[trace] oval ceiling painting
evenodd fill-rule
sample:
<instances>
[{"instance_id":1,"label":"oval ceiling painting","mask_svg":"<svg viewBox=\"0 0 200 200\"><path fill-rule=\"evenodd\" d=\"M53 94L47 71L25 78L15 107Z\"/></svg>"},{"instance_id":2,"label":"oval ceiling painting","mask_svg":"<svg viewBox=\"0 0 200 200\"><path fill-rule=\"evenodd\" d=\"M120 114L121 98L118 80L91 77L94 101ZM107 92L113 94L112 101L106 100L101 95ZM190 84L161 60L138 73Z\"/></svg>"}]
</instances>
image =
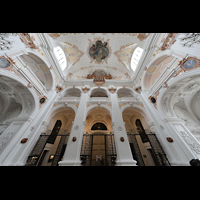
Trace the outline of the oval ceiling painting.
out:
<instances>
[{"instance_id":1,"label":"oval ceiling painting","mask_svg":"<svg viewBox=\"0 0 200 200\"><path fill-rule=\"evenodd\" d=\"M10 66L10 62L7 60L3 58L0 58L0 68L8 68Z\"/></svg>"},{"instance_id":2,"label":"oval ceiling painting","mask_svg":"<svg viewBox=\"0 0 200 200\"><path fill-rule=\"evenodd\" d=\"M185 61L183 65L184 68L187 69L191 69L195 67L197 63L196 60L192 59L189 59Z\"/></svg>"}]
</instances>

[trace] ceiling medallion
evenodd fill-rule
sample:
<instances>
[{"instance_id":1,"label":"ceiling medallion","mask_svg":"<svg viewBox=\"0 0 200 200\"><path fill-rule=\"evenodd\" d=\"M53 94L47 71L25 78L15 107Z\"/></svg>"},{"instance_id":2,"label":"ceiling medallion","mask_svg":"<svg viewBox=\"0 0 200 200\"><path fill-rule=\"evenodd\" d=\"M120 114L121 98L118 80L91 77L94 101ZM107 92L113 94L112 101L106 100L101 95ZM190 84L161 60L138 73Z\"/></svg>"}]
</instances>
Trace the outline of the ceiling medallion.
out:
<instances>
[{"instance_id":1,"label":"ceiling medallion","mask_svg":"<svg viewBox=\"0 0 200 200\"><path fill-rule=\"evenodd\" d=\"M110 57L111 53L111 48L109 46L108 41L111 39L107 39L105 42L104 39L104 38L97 37L99 38L95 38L94 41L92 41L89 39L88 38L89 42L89 46L87 50L87 53L89 57L91 60L91 62L89 63L95 62L96 64L100 64L100 63L102 64L103 62L107 63L107 59Z\"/></svg>"}]
</instances>

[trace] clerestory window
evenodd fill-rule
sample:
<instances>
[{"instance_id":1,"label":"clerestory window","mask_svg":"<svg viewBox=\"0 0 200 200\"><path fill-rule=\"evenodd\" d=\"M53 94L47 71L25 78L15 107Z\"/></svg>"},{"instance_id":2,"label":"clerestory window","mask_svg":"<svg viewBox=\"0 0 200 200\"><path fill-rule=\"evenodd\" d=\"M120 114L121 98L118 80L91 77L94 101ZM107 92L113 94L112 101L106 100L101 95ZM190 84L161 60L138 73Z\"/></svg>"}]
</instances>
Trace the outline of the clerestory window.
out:
<instances>
[{"instance_id":1,"label":"clerestory window","mask_svg":"<svg viewBox=\"0 0 200 200\"><path fill-rule=\"evenodd\" d=\"M143 49L139 47L137 47L134 52L132 56L131 63L131 68L134 72L135 71L141 56L143 52Z\"/></svg>"},{"instance_id":2,"label":"clerestory window","mask_svg":"<svg viewBox=\"0 0 200 200\"><path fill-rule=\"evenodd\" d=\"M59 46L58 46L54 48L54 52L59 63L62 70L63 70L67 67L67 63L65 54L61 47Z\"/></svg>"}]
</instances>

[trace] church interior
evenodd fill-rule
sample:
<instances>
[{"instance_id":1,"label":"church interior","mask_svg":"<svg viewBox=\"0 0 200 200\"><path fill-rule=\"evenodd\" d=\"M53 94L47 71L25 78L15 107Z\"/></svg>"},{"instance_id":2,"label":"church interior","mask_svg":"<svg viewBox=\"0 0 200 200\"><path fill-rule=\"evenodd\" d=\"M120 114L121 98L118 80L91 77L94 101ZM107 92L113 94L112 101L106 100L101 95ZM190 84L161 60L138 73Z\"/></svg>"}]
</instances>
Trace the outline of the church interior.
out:
<instances>
[{"instance_id":1,"label":"church interior","mask_svg":"<svg viewBox=\"0 0 200 200\"><path fill-rule=\"evenodd\" d=\"M0 166L189 166L193 165L200 166L200 58L200 33L194 33L47 33L0 33Z\"/></svg>"}]
</instances>

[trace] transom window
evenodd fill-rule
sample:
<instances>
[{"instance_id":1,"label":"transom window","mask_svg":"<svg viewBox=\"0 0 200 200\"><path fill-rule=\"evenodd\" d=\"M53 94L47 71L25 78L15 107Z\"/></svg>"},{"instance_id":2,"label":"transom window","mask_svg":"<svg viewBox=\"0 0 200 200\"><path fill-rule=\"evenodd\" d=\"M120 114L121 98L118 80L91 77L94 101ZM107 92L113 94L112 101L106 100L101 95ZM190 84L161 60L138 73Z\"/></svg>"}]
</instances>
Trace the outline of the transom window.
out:
<instances>
[{"instance_id":1,"label":"transom window","mask_svg":"<svg viewBox=\"0 0 200 200\"><path fill-rule=\"evenodd\" d=\"M141 56L143 52L143 49L139 47L137 47L134 52L131 60L131 68L134 72L135 71Z\"/></svg>"},{"instance_id":2,"label":"transom window","mask_svg":"<svg viewBox=\"0 0 200 200\"><path fill-rule=\"evenodd\" d=\"M59 63L62 70L64 70L67 66L67 64L65 54L62 49L62 48L58 46L54 48L54 52Z\"/></svg>"}]
</instances>

